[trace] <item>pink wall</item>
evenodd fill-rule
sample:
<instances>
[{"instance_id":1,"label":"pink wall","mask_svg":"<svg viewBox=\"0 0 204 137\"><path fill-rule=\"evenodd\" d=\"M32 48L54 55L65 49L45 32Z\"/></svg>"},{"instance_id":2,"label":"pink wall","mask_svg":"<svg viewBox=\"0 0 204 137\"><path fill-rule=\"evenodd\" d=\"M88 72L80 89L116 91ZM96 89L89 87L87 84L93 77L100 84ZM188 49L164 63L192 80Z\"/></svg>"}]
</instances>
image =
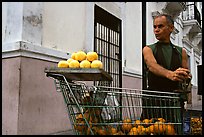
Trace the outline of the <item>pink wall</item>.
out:
<instances>
[{"instance_id":1,"label":"pink wall","mask_svg":"<svg viewBox=\"0 0 204 137\"><path fill-rule=\"evenodd\" d=\"M45 76L44 68L48 66L55 66L57 63L48 62L40 60L29 58L21 57L15 58L3 59L2 64L3 65L2 70L3 77L2 78L3 84L2 89L3 93L2 99L3 97L2 105L3 103L2 114L3 123L2 134L49 134L67 130L71 128L66 109L63 97L61 93L56 92L54 82L53 80Z\"/></svg>"},{"instance_id":2,"label":"pink wall","mask_svg":"<svg viewBox=\"0 0 204 137\"><path fill-rule=\"evenodd\" d=\"M20 58L10 58L8 59L3 59L2 62L2 134L17 134L18 120L18 115L19 97L19 92L20 68Z\"/></svg>"},{"instance_id":3,"label":"pink wall","mask_svg":"<svg viewBox=\"0 0 204 137\"><path fill-rule=\"evenodd\" d=\"M142 79L129 76L123 75L123 79L122 84L123 82L123 88L129 88L138 89L142 89Z\"/></svg>"}]
</instances>

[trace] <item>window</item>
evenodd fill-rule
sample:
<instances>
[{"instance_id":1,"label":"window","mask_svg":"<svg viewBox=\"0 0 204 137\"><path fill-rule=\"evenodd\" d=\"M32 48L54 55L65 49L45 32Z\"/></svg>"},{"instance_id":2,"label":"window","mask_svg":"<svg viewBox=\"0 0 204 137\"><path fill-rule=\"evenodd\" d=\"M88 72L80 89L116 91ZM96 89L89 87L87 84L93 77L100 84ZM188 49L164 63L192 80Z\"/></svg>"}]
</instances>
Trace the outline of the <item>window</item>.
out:
<instances>
[{"instance_id":1,"label":"window","mask_svg":"<svg viewBox=\"0 0 204 137\"><path fill-rule=\"evenodd\" d=\"M100 59L102 61L104 66L103 67L105 71L109 73L112 77L113 81L110 86L117 87L122 87L122 63L121 58L122 60L121 51L121 20L109 13L103 9L96 5L95 4L95 8L94 33L94 51L98 52L99 57L99 61Z\"/></svg>"}]
</instances>

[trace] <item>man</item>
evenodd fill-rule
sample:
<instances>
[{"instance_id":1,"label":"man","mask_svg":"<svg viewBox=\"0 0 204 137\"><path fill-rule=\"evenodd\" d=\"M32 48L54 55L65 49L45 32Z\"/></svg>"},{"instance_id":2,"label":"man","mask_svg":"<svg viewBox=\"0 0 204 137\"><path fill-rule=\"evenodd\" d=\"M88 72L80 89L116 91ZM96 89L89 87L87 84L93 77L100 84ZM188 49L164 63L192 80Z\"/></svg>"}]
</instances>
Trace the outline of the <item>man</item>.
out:
<instances>
[{"instance_id":1,"label":"man","mask_svg":"<svg viewBox=\"0 0 204 137\"><path fill-rule=\"evenodd\" d=\"M181 85L181 83L188 79L191 79L191 75L189 70L188 67L188 61L187 54L184 48L182 48L171 43L170 38L171 33L174 29L174 22L171 17L171 16L164 14L160 14L154 18L153 24L155 37L159 41L151 45L148 45L143 48L143 54L146 67L148 71L147 75L148 81L148 88L149 90L169 92L173 92L177 90L182 90ZM142 118L160 117L165 116L166 119L167 117L167 121L173 121L174 113L169 109L165 111L156 111L160 114L157 115L156 112L150 111L156 114L150 114L147 109L143 109ZM148 102L144 100L143 101L143 106L146 105L155 105L156 104L151 104L153 102ZM171 106L173 104L165 104L165 102L160 102L160 104L156 103L159 106L169 105ZM171 115L167 114L169 113L173 114ZM180 105L183 106L183 104Z\"/></svg>"}]
</instances>

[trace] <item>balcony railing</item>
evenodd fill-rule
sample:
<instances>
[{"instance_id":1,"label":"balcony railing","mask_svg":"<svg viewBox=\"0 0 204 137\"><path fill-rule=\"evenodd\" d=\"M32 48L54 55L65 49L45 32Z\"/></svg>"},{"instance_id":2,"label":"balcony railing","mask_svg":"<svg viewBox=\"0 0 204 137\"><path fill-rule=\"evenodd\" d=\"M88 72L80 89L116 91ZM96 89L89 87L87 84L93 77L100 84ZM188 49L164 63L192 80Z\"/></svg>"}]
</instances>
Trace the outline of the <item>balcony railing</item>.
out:
<instances>
[{"instance_id":1,"label":"balcony railing","mask_svg":"<svg viewBox=\"0 0 204 137\"><path fill-rule=\"evenodd\" d=\"M198 25L201 25L201 17L200 13L197 8L195 4L196 3L192 4L187 5L187 6L186 10L182 12L182 17L184 21L191 20L198 20L196 21L200 24Z\"/></svg>"}]
</instances>

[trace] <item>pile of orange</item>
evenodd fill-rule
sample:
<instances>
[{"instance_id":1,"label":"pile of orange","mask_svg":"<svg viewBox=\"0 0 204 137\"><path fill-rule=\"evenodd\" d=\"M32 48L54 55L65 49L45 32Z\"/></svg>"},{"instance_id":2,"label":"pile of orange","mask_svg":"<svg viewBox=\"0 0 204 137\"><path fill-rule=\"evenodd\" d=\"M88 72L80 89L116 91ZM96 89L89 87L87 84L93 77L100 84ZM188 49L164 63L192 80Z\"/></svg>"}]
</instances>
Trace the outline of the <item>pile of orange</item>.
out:
<instances>
[{"instance_id":1,"label":"pile of orange","mask_svg":"<svg viewBox=\"0 0 204 137\"><path fill-rule=\"evenodd\" d=\"M154 119L134 120L134 121L129 118L124 118L121 122L121 124L118 123L118 125L109 125L97 126L92 123L103 122L99 120L101 119L95 120L94 119L88 110L84 115L84 116L87 120L89 116L89 121L90 128L89 128L87 128L81 114L79 114L76 118L78 123L81 123L85 125L85 126L75 126L75 129L84 135L89 135L90 133L90 129L91 128L94 133L94 135L176 135L176 132L173 123L167 123L165 119L161 118L156 118L156 121L154 117Z\"/></svg>"},{"instance_id":2,"label":"pile of orange","mask_svg":"<svg viewBox=\"0 0 204 137\"><path fill-rule=\"evenodd\" d=\"M98 59L98 55L97 53L93 51L88 51L90 52L86 53L83 51L77 51L79 52L74 52L71 54L71 58L70 58L66 60L62 60L58 62L58 67L61 68L103 68L103 63L99 60Z\"/></svg>"}]
</instances>

